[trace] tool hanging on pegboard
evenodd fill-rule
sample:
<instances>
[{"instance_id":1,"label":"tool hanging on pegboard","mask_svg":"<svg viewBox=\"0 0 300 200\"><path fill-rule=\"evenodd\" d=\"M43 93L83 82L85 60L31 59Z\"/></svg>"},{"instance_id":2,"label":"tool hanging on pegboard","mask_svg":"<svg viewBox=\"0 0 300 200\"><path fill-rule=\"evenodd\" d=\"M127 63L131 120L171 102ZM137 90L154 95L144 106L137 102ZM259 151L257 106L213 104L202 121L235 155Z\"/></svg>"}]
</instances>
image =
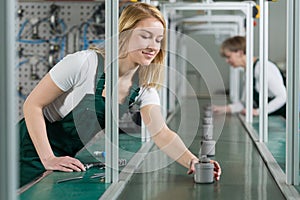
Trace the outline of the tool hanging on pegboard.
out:
<instances>
[{"instance_id":1,"label":"tool hanging on pegboard","mask_svg":"<svg viewBox=\"0 0 300 200\"><path fill-rule=\"evenodd\" d=\"M18 20L18 27L16 40L18 47L18 62L16 68L18 76L19 77L16 91L19 97L19 118L23 118L22 107L24 101L28 95L43 76L58 62L67 54L88 48L92 45L98 45L104 42L105 26L105 6L104 1L50 1L40 1L24 2L20 1L18 4L17 14Z\"/></svg>"}]
</instances>

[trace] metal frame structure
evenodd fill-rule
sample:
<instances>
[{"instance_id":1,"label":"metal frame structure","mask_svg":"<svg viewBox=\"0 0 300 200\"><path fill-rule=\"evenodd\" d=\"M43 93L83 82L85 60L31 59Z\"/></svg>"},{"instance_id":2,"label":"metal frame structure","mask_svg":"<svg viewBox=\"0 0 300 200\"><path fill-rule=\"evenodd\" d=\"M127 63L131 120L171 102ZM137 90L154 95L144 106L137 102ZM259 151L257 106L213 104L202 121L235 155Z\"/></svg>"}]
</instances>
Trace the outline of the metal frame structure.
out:
<instances>
[{"instance_id":1,"label":"metal frame structure","mask_svg":"<svg viewBox=\"0 0 300 200\"><path fill-rule=\"evenodd\" d=\"M238 24L234 23L207 23L199 25L195 25L195 24L179 26L178 31L174 31L176 26L181 24L176 23L178 21L168 20L170 21L170 25L169 40L172 41L169 45L169 53L170 51L169 60L169 64L170 68L176 68L176 70L169 70L167 74L168 74L169 81L167 84L171 91L175 91L177 98L181 98L186 95L186 90L185 92L186 86L185 81L181 81L181 80L176 78L175 79L176 75L175 71L177 71L185 77L186 77L186 63L182 61L179 65L177 58L183 56L183 58L186 58L186 44L181 42L184 37L182 37L182 33L186 33L186 31L198 34L207 34L211 35L216 33L229 35L232 36L237 35L239 30ZM168 113L172 113L177 109L176 99L169 92L168 105ZM239 84L235 84L236 88L239 88ZM178 56L173 53L177 51L179 56ZM238 72L236 69L231 75L235 75L234 72ZM211 16L211 18L205 18L208 19L213 19L214 16ZM179 45L176 43L180 43Z\"/></svg>"},{"instance_id":2,"label":"metal frame structure","mask_svg":"<svg viewBox=\"0 0 300 200\"><path fill-rule=\"evenodd\" d=\"M299 79L300 71L299 67L300 63L300 35L299 37L300 29L299 25L300 21L300 2L297 0L292 0L287 2L287 66L287 91L288 95L287 108L286 143L286 180L287 184L299 185L299 108L299 85L300 81Z\"/></svg>"},{"instance_id":3,"label":"metal frame structure","mask_svg":"<svg viewBox=\"0 0 300 200\"><path fill-rule=\"evenodd\" d=\"M140 1L146 3L150 4L151 2L151 0L142 0Z\"/></svg>"},{"instance_id":4,"label":"metal frame structure","mask_svg":"<svg viewBox=\"0 0 300 200\"><path fill-rule=\"evenodd\" d=\"M3 43L0 47L0 77L1 83L0 89L2 96L0 100L1 111L0 132L0 157L1 161L0 176L1 176L0 183L0 199L13 200L17 199L18 175L18 161L17 156L18 148L18 138L16 132L15 122L16 112L15 108L16 108L15 88L16 79L14 71L14 67L16 62L15 35L15 26L16 22L15 15L15 9L16 1L7 0L0 2L0 9L1 13L0 22L1 31L0 35L0 39Z\"/></svg>"},{"instance_id":5,"label":"metal frame structure","mask_svg":"<svg viewBox=\"0 0 300 200\"><path fill-rule=\"evenodd\" d=\"M214 34L217 38L217 35L228 35L232 37L236 35L244 35L241 33L239 33L239 28L237 24L229 23L223 23L217 24L213 23L215 24L206 24L195 26L193 26L193 30L194 28L196 29L197 28L199 30L190 31L194 34L210 35ZM229 75L230 76L229 81L229 89L230 87L229 93L229 97L232 103L237 102L240 100L240 76L239 69L235 69L231 67L229 70L230 70ZM217 32L218 34L215 33Z\"/></svg>"},{"instance_id":6,"label":"metal frame structure","mask_svg":"<svg viewBox=\"0 0 300 200\"><path fill-rule=\"evenodd\" d=\"M259 44L260 44L259 52L260 62L260 83L259 108L259 141L262 142L267 142L268 140L268 114L267 110L268 98L268 75L266 67L268 62L268 40L269 42L268 33L268 1L262 0L260 0L260 30L259 28L260 37L259 35L260 40Z\"/></svg>"},{"instance_id":7,"label":"metal frame structure","mask_svg":"<svg viewBox=\"0 0 300 200\"><path fill-rule=\"evenodd\" d=\"M245 34L243 33L245 32L243 28L244 26L244 19L246 19L242 16L236 15L205 15L203 16L198 16L189 18L185 18L177 21L180 22L206 22L213 23L218 22L216 23L225 22L229 22L233 23L238 24L239 30L237 31L241 34Z\"/></svg>"},{"instance_id":8,"label":"metal frame structure","mask_svg":"<svg viewBox=\"0 0 300 200\"><path fill-rule=\"evenodd\" d=\"M252 61L253 55L253 19L252 17L254 2L219 2L215 3L214 2L210 3L170 3L162 4L161 11L164 15L167 20L171 12L182 10L180 11L189 10L233 10L242 11L246 16L246 50L247 54L246 71L246 122L252 123L253 116L252 115L253 93L253 59ZM167 101L165 100L162 102L164 103ZM165 99L167 97L162 97Z\"/></svg>"},{"instance_id":9,"label":"metal frame structure","mask_svg":"<svg viewBox=\"0 0 300 200\"><path fill-rule=\"evenodd\" d=\"M177 41L176 43L178 33L175 31L174 31L176 28L176 23L172 23L172 19L173 20L171 17L169 36L169 40L170 42L168 43L169 47L168 51L169 53L170 61L169 59L169 64L170 68L175 68L176 66L176 55L174 55L174 52L176 52ZM175 70L169 70L169 72L167 67L166 70L166 74L165 72L167 82L166 85L170 90L171 91L176 91L176 80ZM167 102L164 102L165 108L167 108L167 112L174 112L175 110L176 105L175 104L175 99L174 95L170 94L169 95L169 100L168 102L166 97L165 101Z\"/></svg>"},{"instance_id":10,"label":"metal frame structure","mask_svg":"<svg viewBox=\"0 0 300 200\"><path fill-rule=\"evenodd\" d=\"M106 183L114 183L118 182L119 178L119 165L118 167L119 153L118 116L119 116L118 95L118 72L119 68L118 63L118 41L118 29L119 7L119 1L114 1L106 0L105 3L105 53L106 80L105 78L106 86L105 115L105 141L106 161L105 179Z\"/></svg>"},{"instance_id":11,"label":"metal frame structure","mask_svg":"<svg viewBox=\"0 0 300 200\"><path fill-rule=\"evenodd\" d=\"M199 30L199 34L212 34L211 31L215 31L219 33L224 35L228 34L232 36L237 35L245 35L244 23L245 17L237 15L206 15L202 16L198 16L179 20L179 22L206 22L209 24L194 25L190 25L194 28L198 28L205 27L209 28L211 26L211 30ZM231 67L230 70L230 84L229 82L230 94L229 94L231 102L236 102L240 100L240 76L239 69L235 69ZM217 29L217 30L212 29L215 25Z\"/></svg>"},{"instance_id":12,"label":"metal frame structure","mask_svg":"<svg viewBox=\"0 0 300 200\"><path fill-rule=\"evenodd\" d=\"M298 110L299 94L299 67L300 63L299 58L299 40L299 35L300 29L299 24L300 2L296 0L291 1L287 1L288 17L288 41L287 55L288 77L288 101L287 105L288 109L287 122L287 147L286 152L287 156L286 166L287 184L299 185L299 120ZM15 79L13 68L0 68L1 84L1 94L6 97L0 99L1 113L1 129L0 140L1 146L0 157L2 161L0 172L1 176L0 186L0 199L13 200L18 198L16 192L18 176L16 162L17 164L16 152L17 140L14 122L15 122L15 98L13 93L14 89ZM111 63L105 63L105 66L111 66L107 72L107 77L111 77L114 88L107 86L107 98L111 98L111 100L106 99L106 110L110 111L106 117L106 150L107 154L106 161L109 167L106 168L106 182L118 182L118 142L118 124L114 122L118 113L118 101L117 90L118 62ZM246 122L252 122L252 113L250 109L252 108L252 77L253 75L251 58L253 57L252 45L253 41L252 16L252 3L248 2L232 3L208 3L204 4L200 3L186 4L177 3L171 4L163 4L162 10L167 20L168 10L194 10L198 9L215 10L242 10L247 16L247 53L247 69L246 73L247 103ZM15 32L14 27L10 25L15 23L15 1L7 1L0 1L1 18L0 25L3 31L0 34L1 41L7 41L0 48L1 66L15 66ZM113 61L118 54L118 37L114 37L118 32L117 28L118 20L118 1L114 1L106 0L106 19L110 21L106 23L106 38L112 38L111 42L106 44L106 62Z\"/></svg>"},{"instance_id":13,"label":"metal frame structure","mask_svg":"<svg viewBox=\"0 0 300 200\"><path fill-rule=\"evenodd\" d=\"M234 32L235 34L239 34L238 33L239 28L237 24L229 23L208 23L210 24L205 24L190 26L184 26L184 31L186 32L190 32L197 33L198 30L200 30L200 34L202 30L208 30L210 34L211 33L218 34L219 30L221 33L223 29L225 33L230 33L228 34L232 35L231 32Z\"/></svg>"}]
</instances>

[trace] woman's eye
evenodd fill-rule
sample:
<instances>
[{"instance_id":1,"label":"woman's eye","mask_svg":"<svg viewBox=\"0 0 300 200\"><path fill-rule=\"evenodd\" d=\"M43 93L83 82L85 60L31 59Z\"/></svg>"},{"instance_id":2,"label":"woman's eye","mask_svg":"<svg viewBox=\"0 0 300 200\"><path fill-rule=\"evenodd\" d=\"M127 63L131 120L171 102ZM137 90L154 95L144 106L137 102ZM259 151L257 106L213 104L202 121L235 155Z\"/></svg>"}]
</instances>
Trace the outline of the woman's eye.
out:
<instances>
[{"instance_id":1,"label":"woman's eye","mask_svg":"<svg viewBox=\"0 0 300 200\"><path fill-rule=\"evenodd\" d=\"M163 39L163 38L164 37L160 36L156 38L156 42L159 43L161 43Z\"/></svg>"},{"instance_id":2,"label":"woman's eye","mask_svg":"<svg viewBox=\"0 0 300 200\"><path fill-rule=\"evenodd\" d=\"M140 36L144 39L149 39L151 37L149 36L142 35Z\"/></svg>"}]
</instances>

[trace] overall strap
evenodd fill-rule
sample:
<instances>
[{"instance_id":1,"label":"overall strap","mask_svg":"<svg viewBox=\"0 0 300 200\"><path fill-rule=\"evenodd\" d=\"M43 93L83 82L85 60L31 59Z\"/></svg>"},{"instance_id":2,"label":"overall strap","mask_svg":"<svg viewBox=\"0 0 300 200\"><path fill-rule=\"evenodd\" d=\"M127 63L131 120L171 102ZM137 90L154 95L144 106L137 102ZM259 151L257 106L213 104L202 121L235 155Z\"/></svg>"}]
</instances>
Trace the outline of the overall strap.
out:
<instances>
[{"instance_id":1,"label":"overall strap","mask_svg":"<svg viewBox=\"0 0 300 200\"><path fill-rule=\"evenodd\" d=\"M95 91L96 98L102 96L102 92L105 84L104 62L104 59L102 55L98 53L97 52L98 58L97 74L96 83L96 93ZM133 79L132 87L131 87L129 95L126 99L125 105L130 106L128 105L132 105L135 101L135 100L138 95L140 90L139 86L139 82L138 71L137 71L134 76Z\"/></svg>"},{"instance_id":2,"label":"overall strap","mask_svg":"<svg viewBox=\"0 0 300 200\"><path fill-rule=\"evenodd\" d=\"M98 63L97 70L97 74L96 83L99 81L104 72L104 60L103 56L99 53L97 53L98 59L97 58Z\"/></svg>"},{"instance_id":3,"label":"overall strap","mask_svg":"<svg viewBox=\"0 0 300 200\"><path fill-rule=\"evenodd\" d=\"M98 121L102 129L103 128L104 130L105 124L105 102L102 96L103 90L105 86L105 82L104 63L104 59L102 55L98 53L98 63L97 70L96 81L95 85L96 87L95 93L94 100L95 111L97 115Z\"/></svg>"},{"instance_id":4,"label":"overall strap","mask_svg":"<svg viewBox=\"0 0 300 200\"><path fill-rule=\"evenodd\" d=\"M139 78L138 76L139 72L137 71L134 76L133 78L133 82L132 86L130 90L129 99L129 101L128 104L130 108L131 106L135 101L135 100L138 95L140 90L139 83Z\"/></svg>"},{"instance_id":5,"label":"overall strap","mask_svg":"<svg viewBox=\"0 0 300 200\"><path fill-rule=\"evenodd\" d=\"M257 60L253 63L253 85L255 85L255 69L257 62L258 64L259 59L255 59Z\"/></svg>"},{"instance_id":6,"label":"overall strap","mask_svg":"<svg viewBox=\"0 0 300 200\"><path fill-rule=\"evenodd\" d=\"M259 59L255 59L257 60L253 63L253 108L258 108L259 106L259 93L256 91L255 86L256 85L255 82L256 84L255 73L255 69L257 62L258 64Z\"/></svg>"},{"instance_id":7,"label":"overall strap","mask_svg":"<svg viewBox=\"0 0 300 200\"><path fill-rule=\"evenodd\" d=\"M259 59L257 58L255 62L253 64L253 73L254 71L254 70L256 66L257 62L258 64Z\"/></svg>"},{"instance_id":8,"label":"overall strap","mask_svg":"<svg viewBox=\"0 0 300 200\"><path fill-rule=\"evenodd\" d=\"M105 83L105 79L104 66L104 60L103 56L99 53L97 53L98 57L98 61L97 72L96 81L95 86L96 84L96 90L95 95L99 95L102 96L102 91L104 87Z\"/></svg>"}]
</instances>

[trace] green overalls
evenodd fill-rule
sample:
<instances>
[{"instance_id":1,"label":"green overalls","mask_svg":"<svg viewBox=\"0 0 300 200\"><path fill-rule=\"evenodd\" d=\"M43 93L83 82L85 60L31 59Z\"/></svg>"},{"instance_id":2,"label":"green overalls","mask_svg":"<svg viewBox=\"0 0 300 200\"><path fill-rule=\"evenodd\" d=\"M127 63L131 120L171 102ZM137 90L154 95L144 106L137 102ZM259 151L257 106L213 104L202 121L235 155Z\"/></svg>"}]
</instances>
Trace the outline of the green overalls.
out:
<instances>
[{"instance_id":1,"label":"green overalls","mask_svg":"<svg viewBox=\"0 0 300 200\"><path fill-rule=\"evenodd\" d=\"M105 80L103 57L98 55L97 84L95 95L91 94L86 94L84 98L80 102L70 113L61 120L52 123L45 119L47 133L50 144L55 156L69 156L74 157L77 152L84 147L85 144L98 132L105 127L105 98L101 95L104 88ZM19 122L20 142L20 186L24 185L43 173L45 169L40 160L29 135L24 118ZM120 116L128 111L129 105L132 105L139 91L137 78L135 78L129 94L123 104L119 105L119 110Z\"/></svg>"},{"instance_id":2,"label":"green overalls","mask_svg":"<svg viewBox=\"0 0 300 200\"><path fill-rule=\"evenodd\" d=\"M256 80L254 75L255 67L257 63L260 60L258 59L254 62L253 67L253 108L255 108L255 109L259 107L259 94L255 88ZM285 104L277 110L269 114L270 115L280 115L284 117L285 119L286 115L286 104ZM270 102L273 98L268 97L268 102ZM281 75L284 81L284 79L283 74L281 72Z\"/></svg>"}]
</instances>

